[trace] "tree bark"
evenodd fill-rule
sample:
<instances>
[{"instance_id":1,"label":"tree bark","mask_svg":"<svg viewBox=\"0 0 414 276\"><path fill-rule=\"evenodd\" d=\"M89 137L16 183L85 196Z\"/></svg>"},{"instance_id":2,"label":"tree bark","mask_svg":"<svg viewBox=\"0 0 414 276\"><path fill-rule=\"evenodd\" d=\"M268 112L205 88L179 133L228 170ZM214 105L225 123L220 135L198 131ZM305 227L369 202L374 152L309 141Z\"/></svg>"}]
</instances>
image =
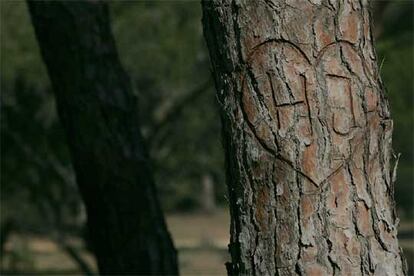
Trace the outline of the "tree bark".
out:
<instances>
[{"instance_id":1,"label":"tree bark","mask_svg":"<svg viewBox=\"0 0 414 276\"><path fill-rule=\"evenodd\" d=\"M111 31L107 5L101 1L29 1L28 5L43 58L48 70L56 98L59 116L65 129L79 188L86 206L88 218L88 226L99 269L102 274L177 274L176 253L162 214L157 197L148 156L140 131L136 98L133 94L129 80L120 63Z\"/></svg>"},{"instance_id":2,"label":"tree bark","mask_svg":"<svg viewBox=\"0 0 414 276\"><path fill-rule=\"evenodd\" d=\"M246 0L202 1L204 31L210 54L221 111L226 158L231 217L231 241L229 247L233 263L227 264L229 275L404 275L404 263L397 239L397 223L394 199L394 182L390 168L392 123L388 104L379 75L373 44L367 1L275 0L250 1Z\"/></svg>"}]
</instances>

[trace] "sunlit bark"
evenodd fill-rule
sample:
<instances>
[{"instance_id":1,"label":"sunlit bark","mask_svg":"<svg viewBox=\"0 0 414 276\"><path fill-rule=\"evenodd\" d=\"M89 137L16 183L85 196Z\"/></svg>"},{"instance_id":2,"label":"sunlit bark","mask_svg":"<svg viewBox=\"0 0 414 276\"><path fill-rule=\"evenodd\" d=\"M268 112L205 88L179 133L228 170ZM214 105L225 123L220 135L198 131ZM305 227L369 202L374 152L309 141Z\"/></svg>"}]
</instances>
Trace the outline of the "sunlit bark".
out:
<instances>
[{"instance_id":1,"label":"sunlit bark","mask_svg":"<svg viewBox=\"0 0 414 276\"><path fill-rule=\"evenodd\" d=\"M392 123L388 105L380 79L373 45L367 1L273 0L214 1L203 1L203 19L205 35L209 49L221 111L226 153L228 183L231 211L231 236L230 249L232 260L228 265L229 274L272 275L403 275L403 259L397 241L397 222L394 204L394 182L390 166Z\"/></svg>"}]
</instances>

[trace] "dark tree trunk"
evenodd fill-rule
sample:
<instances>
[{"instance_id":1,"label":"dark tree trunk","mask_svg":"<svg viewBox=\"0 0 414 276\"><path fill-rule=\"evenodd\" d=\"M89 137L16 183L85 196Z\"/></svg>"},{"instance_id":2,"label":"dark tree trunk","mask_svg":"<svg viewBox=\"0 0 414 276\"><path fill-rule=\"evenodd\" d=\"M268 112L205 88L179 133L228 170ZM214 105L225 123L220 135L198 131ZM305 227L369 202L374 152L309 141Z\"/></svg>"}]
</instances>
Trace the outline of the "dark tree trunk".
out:
<instances>
[{"instance_id":1,"label":"dark tree trunk","mask_svg":"<svg viewBox=\"0 0 414 276\"><path fill-rule=\"evenodd\" d=\"M264 0L260 1L240 0L205 0L203 4L203 21L206 40L209 48L221 111L226 152L228 182L231 210L231 237L230 248L232 263L228 265L229 274L270 275L403 275L404 262L397 240L397 223L393 194L394 181L390 167L392 123L388 105L380 79L373 45L367 1L289 0Z\"/></svg>"},{"instance_id":2,"label":"dark tree trunk","mask_svg":"<svg viewBox=\"0 0 414 276\"><path fill-rule=\"evenodd\" d=\"M79 187L87 209L89 231L100 272L104 274L114 273L121 274L177 274L176 254L158 202L148 156L140 131L136 98L132 92L130 82L120 63L111 31L107 5L101 1L29 1L28 5L43 58L48 70L57 101L58 112L66 133Z\"/></svg>"}]
</instances>

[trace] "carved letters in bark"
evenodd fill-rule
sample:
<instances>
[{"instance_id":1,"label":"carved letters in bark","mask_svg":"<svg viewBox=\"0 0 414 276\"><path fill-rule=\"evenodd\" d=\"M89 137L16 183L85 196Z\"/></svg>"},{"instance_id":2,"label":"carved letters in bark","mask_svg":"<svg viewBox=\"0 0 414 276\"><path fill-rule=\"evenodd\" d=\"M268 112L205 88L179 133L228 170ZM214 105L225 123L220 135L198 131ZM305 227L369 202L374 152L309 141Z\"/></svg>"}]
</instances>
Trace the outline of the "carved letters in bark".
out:
<instances>
[{"instance_id":1,"label":"carved letters in bark","mask_svg":"<svg viewBox=\"0 0 414 276\"><path fill-rule=\"evenodd\" d=\"M310 58L297 46L289 41L277 40L270 40L256 46L251 52L248 59L242 85L242 109L249 126L257 139L266 150L290 165L317 186L326 181L345 164L347 160L352 159L354 149L344 140L351 140L357 136L357 132L364 123L361 97L369 97L369 110L375 110L376 101L374 88L364 88L363 83L375 83L358 53L349 41L341 41L329 44L322 48L316 57ZM301 160L295 160L295 156L292 152L292 143L301 143ZM314 135L314 128L318 128L320 134L325 129L326 135ZM324 143L328 136L332 139L332 143ZM321 109L321 103L328 108Z\"/></svg>"}]
</instances>

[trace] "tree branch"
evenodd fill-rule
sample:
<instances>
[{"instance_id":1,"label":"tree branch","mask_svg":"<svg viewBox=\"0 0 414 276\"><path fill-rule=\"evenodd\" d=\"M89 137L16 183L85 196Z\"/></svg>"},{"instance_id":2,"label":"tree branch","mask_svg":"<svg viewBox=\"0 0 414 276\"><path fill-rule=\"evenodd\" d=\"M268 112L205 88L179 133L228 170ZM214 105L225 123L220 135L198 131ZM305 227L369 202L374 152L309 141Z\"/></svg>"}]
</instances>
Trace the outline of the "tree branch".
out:
<instances>
[{"instance_id":1,"label":"tree branch","mask_svg":"<svg viewBox=\"0 0 414 276\"><path fill-rule=\"evenodd\" d=\"M176 102L170 109L166 111L164 116L158 121L147 136L148 144L151 145L159 133L169 124L177 119L182 113L185 107L195 100L211 87L212 81L210 77L209 79L193 90L187 93L182 97L178 100Z\"/></svg>"}]
</instances>

